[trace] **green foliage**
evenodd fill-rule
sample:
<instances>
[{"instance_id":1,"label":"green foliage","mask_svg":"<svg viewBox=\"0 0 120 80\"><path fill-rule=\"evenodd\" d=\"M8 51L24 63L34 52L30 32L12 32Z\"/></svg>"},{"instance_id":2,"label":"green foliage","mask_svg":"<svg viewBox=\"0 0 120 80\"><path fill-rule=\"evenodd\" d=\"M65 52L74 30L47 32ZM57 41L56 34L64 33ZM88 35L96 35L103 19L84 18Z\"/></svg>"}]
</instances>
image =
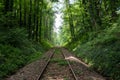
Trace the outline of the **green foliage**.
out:
<instances>
[{"instance_id":1,"label":"green foliage","mask_svg":"<svg viewBox=\"0 0 120 80\"><path fill-rule=\"evenodd\" d=\"M102 31L98 34L97 35L96 37L92 37L94 38L83 44L79 44L75 46L74 47L74 42L72 45L71 43L71 47L73 44L74 48L74 50L72 46L71 50L72 48L74 52L75 52L77 56L81 58L87 63L94 69L97 71L98 71L105 76L108 76L114 79L115 80L119 80L120 78L120 74L119 76L120 72L119 70L120 64L120 46L119 48L120 42L120 36L119 38L120 34L119 35L120 31L120 26L118 22L118 24L114 23L116 24L112 24L114 25Z\"/></svg>"},{"instance_id":2,"label":"green foliage","mask_svg":"<svg viewBox=\"0 0 120 80\"><path fill-rule=\"evenodd\" d=\"M62 59L58 58L53 58L52 57L51 62L56 63L60 61L62 61Z\"/></svg>"},{"instance_id":3,"label":"green foliage","mask_svg":"<svg viewBox=\"0 0 120 80\"><path fill-rule=\"evenodd\" d=\"M48 47L51 48L47 45L47 47L42 47L44 46L41 44L37 44L39 43L32 42L27 39L27 35L25 29L23 28L15 28L11 29L2 31L1 29L0 36L1 36L0 39L0 65L1 63L0 68L0 79L3 79L3 77L7 77L6 76L11 74L15 72L18 69L31 62L41 58L42 54L46 49L45 48L49 49L48 48ZM43 45L45 46L46 46L46 44ZM4 27L3 29L5 29Z\"/></svg>"},{"instance_id":4,"label":"green foliage","mask_svg":"<svg viewBox=\"0 0 120 80\"><path fill-rule=\"evenodd\" d=\"M40 59L40 58L42 54L41 52L35 52L30 54L26 53L28 54L23 53L23 51L18 48L16 48L6 45L0 45L0 65L1 63L0 68L0 79L4 79L2 78L6 76L6 75L10 75L16 71L18 69L31 62L37 60L35 59Z\"/></svg>"},{"instance_id":5,"label":"green foliage","mask_svg":"<svg viewBox=\"0 0 120 80\"><path fill-rule=\"evenodd\" d=\"M56 63L61 66L67 66L68 65L67 61L59 58L54 58L50 60L52 61L50 62Z\"/></svg>"},{"instance_id":6,"label":"green foliage","mask_svg":"<svg viewBox=\"0 0 120 80\"><path fill-rule=\"evenodd\" d=\"M59 2L59 0L49 0L52 2Z\"/></svg>"},{"instance_id":7,"label":"green foliage","mask_svg":"<svg viewBox=\"0 0 120 80\"><path fill-rule=\"evenodd\" d=\"M52 47L53 47L51 43L47 41L42 40L41 43L41 45L45 48L43 49L47 49L47 50Z\"/></svg>"},{"instance_id":8,"label":"green foliage","mask_svg":"<svg viewBox=\"0 0 120 80\"><path fill-rule=\"evenodd\" d=\"M0 78L1 78L9 74L10 74L10 71L12 73L17 69L24 65L26 62L27 56L24 56L24 54L22 54L22 51L20 49L12 47L8 45L1 45L0 43L0 65L1 63L0 68Z\"/></svg>"},{"instance_id":9,"label":"green foliage","mask_svg":"<svg viewBox=\"0 0 120 80\"><path fill-rule=\"evenodd\" d=\"M40 59L42 55L42 52L39 51L41 50L37 51L37 48L35 52L33 52L29 53L29 50L25 52L23 52L25 51L18 48L13 47L9 45L4 45L0 44L0 65L1 63L0 68L0 79L1 79L7 75L11 75L13 73L18 69L31 62L37 60L35 59ZM41 47L43 46L38 46Z\"/></svg>"},{"instance_id":10,"label":"green foliage","mask_svg":"<svg viewBox=\"0 0 120 80\"><path fill-rule=\"evenodd\" d=\"M120 48L119 47L120 43L116 42L114 43L104 42L108 44L107 45L105 44L93 45L92 42L88 42L90 43L87 43L83 45L82 45L75 50L77 56L81 58L87 63L90 65L91 65L92 68L98 71L105 76L110 76L116 80L118 80L120 78L119 74L120 74L119 70L120 62L119 64L120 53L119 55L120 50L119 52Z\"/></svg>"},{"instance_id":11,"label":"green foliage","mask_svg":"<svg viewBox=\"0 0 120 80\"><path fill-rule=\"evenodd\" d=\"M51 33L52 31L52 27L54 19L53 16L54 13L53 13L51 5L48 1L44 0L45 1L40 1L38 0L34 2L35 1L29 0L7 0L0 0L0 80L1 80L8 75L10 75L20 68L27 64L40 58L41 58L43 52L51 47L51 45L49 42L43 41L41 40L47 40L51 38L50 34L49 34L46 36L44 34L43 32L47 33L45 32ZM44 14L44 12L47 12L48 10L48 13ZM47 38L42 38L45 36L46 37ZM42 27L45 26L46 26L46 28ZM48 27L49 25L49 29L47 29ZM39 42L40 40L41 42L41 43ZM48 5L49 3L49 6L46 5ZM29 36L29 40L28 38ZM41 15L38 15L39 14Z\"/></svg>"},{"instance_id":12,"label":"green foliage","mask_svg":"<svg viewBox=\"0 0 120 80\"><path fill-rule=\"evenodd\" d=\"M18 28L12 28L14 29L10 29L5 33L4 31L2 35L1 34L0 43L3 44L8 44L15 47L21 47L25 45L27 45L28 40L27 39L27 35L24 29Z\"/></svg>"},{"instance_id":13,"label":"green foliage","mask_svg":"<svg viewBox=\"0 0 120 80\"><path fill-rule=\"evenodd\" d=\"M28 57L29 59L28 63L30 63L37 60L38 58L39 60L42 56L42 52L38 51L36 52L30 55L32 56ZM40 47L40 46L39 45L39 47Z\"/></svg>"},{"instance_id":14,"label":"green foliage","mask_svg":"<svg viewBox=\"0 0 120 80\"><path fill-rule=\"evenodd\" d=\"M18 26L17 21L19 20L16 18L15 17L13 14L13 12L9 12L5 14L4 13L0 13L0 24L1 22L0 26L5 26L3 27L9 28Z\"/></svg>"},{"instance_id":15,"label":"green foliage","mask_svg":"<svg viewBox=\"0 0 120 80\"><path fill-rule=\"evenodd\" d=\"M68 66L68 64L66 60L61 60L63 61L59 61L58 64L58 65L63 66Z\"/></svg>"},{"instance_id":16,"label":"green foliage","mask_svg":"<svg viewBox=\"0 0 120 80\"><path fill-rule=\"evenodd\" d=\"M57 54L61 54L61 53L60 49L55 49L55 52L53 53Z\"/></svg>"},{"instance_id":17,"label":"green foliage","mask_svg":"<svg viewBox=\"0 0 120 80\"><path fill-rule=\"evenodd\" d=\"M82 1L81 0L77 0L72 4L70 4L70 0L66 0L65 5L66 6L63 10L64 15L63 16L64 22L63 26L61 30L60 37L61 37L60 39L62 42L62 44L66 44L66 46L68 49L72 49L76 54L77 56L81 58L93 68L98 71L105 76L108 76L114 79L115 80L119 80L120 78L120 69L119 71L120 65L120 47L119 49L120 41L120 18L117 22L118 17L119 18L119 12L115 10L119 9L119 6L120 2L117 0L118 1L113 1L107 0L109 1L104 0L100 1L91 0L87 1L86 0Z\"/></svg>"}]
</instances>

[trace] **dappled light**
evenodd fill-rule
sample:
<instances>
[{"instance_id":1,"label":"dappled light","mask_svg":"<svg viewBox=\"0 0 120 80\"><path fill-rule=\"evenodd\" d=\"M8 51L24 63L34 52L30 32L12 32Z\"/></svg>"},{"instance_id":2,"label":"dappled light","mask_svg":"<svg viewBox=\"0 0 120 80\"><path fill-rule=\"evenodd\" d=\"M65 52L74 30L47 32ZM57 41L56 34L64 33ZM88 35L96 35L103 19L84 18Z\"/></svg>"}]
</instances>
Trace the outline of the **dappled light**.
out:
<instances>
[{"instance_id":1,"label":"dappled light","mask_svg":"<svg viewBox=\"0 0 120 80\"><path fill-rule=\"evenodd\" d=\"M29 76L28 80L35 78L35 75L38 75L40 69L42 69L44 64L50 56L50 53L54 53L66 50L65 54L69 54L68 50L73 54L67 57L66 55L65 60L62 55L63 60L59 59L61 56L58 54L54 57L59 57L53 61L52 66L56 65L55 66L55 70L64 68L68 74L69 78L71 78L71 72L69 72L68 67L66 69L66 60L74 63L74 68L77 69L76 73L78 73L79 78L85 79L90 77L91 80L99 80L99 76L98 78L96 73L94 75L94 71L98 72L98 74L102 78L106 77L110 80L120 80L120 0L0 0L0 80L4 80L4 78L8 77L15 73L15 79L18 72L19 77L21 74L19 70L25 66L24 72L22 71L22 76L24 76L23 74ZM67 80L62 77L57 76L56 79L61 80ZM53 76L47 76L48 79L53 79ZM26 68L26 64L30 64L28 68ZM42 60L41 62L34 62L38 60ZM44 54L47 50L49 54ZM56 68L59 63L60 67ZM89 75L90 72L93 76ZM65 71L61 72L65 74ZM80 65L75 65L78 63ZM32 74L28 75L27 74Z\"/></svg>"}]
</instances>

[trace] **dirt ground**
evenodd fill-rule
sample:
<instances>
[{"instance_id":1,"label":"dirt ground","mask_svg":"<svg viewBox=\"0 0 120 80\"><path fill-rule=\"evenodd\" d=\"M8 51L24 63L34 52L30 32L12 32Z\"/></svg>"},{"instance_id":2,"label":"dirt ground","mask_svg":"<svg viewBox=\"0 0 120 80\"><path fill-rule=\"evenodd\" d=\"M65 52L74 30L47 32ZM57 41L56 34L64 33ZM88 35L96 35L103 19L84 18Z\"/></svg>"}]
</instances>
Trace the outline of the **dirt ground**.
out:
<instances>
[{"instance_id":1,"label":"dirt ground","mask_svg":"<svg viewBox=\"0 0 120 80\"><path fill-rule=\"evenodd\" d=\"M53 59L44 73L41 80L75 80L72 77L71 72L70 74L70 69L67 67L69 66L64 63L65 64L60 65L59 66L57 62L55 62L55 60L56 58L59 62L59 59L68 60L69 60L74 71L76 75L78 80L106 80L106 79L94 71L90 69L89 70L89 66L74 56L73 55L72 53L71 53L67 50L63 48L59 48L62 54L63 53L65 54L65 58L61 55L60 54L56 54L54 53ZM45 55L40 59L27 65L21 69L17 71L14 75L12 75L5 79L6 80L37 80L42 69L46 63L46 61L51 53L53 53L56 48L53 48L51 49L45 53Z\"/></svg>"}]
</instances>

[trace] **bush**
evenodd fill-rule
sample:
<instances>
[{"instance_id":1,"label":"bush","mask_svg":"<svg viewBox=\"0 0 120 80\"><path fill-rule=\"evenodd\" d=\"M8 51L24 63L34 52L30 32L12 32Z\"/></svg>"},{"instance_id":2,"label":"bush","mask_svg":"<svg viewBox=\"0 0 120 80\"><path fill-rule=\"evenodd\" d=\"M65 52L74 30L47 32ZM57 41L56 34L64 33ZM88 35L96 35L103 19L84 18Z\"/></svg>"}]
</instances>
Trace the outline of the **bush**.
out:
<instances>
[{"instance_id":1,"label":"bush","mask_svg":"<svg viewBox=\"0 0 120 80\"><path fill-rule=\"evenodd\" d=\"M10 73L9 72L13 73L14 71L20 67L21 67L21 63L23 65L24 62L25 64L25 58L24 54L22 54L21 50L17 48L12 47L8 45L1 45L0 43L0 55L1 53L0 58L0 65L1 63L0 68L0 78L6 76L6 74Z\"/></svg>"},{"instance_id":2,"label":"bush","mask_svg":"<svg viewBox=\"0 0 120 80\"><path fill-rule=\"evenodd\" d=\"M14 29L9 29L8 31L1 33L0 43L3 44L8 44L12 46L21 48L23 46L27 46L29 41L27 40L27 36L26 32L24 28L12 28Z\"/></svg>"},{"instance_id":3,"label":"bush","mask_svg":"<svg viewBox=\"0 0 120 80\"><path fill-rule=\"evenodd\" d=\"M113 26L110 27L105 29L101 32L95 37L91 40L87 40L89 41L83 44L79 44L73 48L72 48L76 55L81 58L87 63L94 69L105 76L111 77L114 80L119 80L120 78L120 69L119 71L120 65L120 36L119 38L120 34L120 24L116 23L114 23ZM73 44L69 45L72 46L72 45Z\"/></svg>"},{"instance_id":4,"label":"bush","mask_svg":"<svg viewBox=\"0 0 120 80\"><path fill-rule=\"evenodd\" d=\"M10 29L2 27L1 27L2 29L0 31L0 37L1 35L0 40L0 80L3 80L4 77L13 73L20 68L27 64L40 58L41 57L43 52L45 52L46 49L45 48L47 48L47 49L51 47L47 44L47 46L46 46L46 43L44 43L44 45L45 47L43 47L43 45L41 44L37 44L39 43L32 42L27 39L27 35L26 32L24 28L14 28ZM6 29L8 30L3 30ZM2 30L4 31L1 31Z\"/></svg>"}]
</instances>

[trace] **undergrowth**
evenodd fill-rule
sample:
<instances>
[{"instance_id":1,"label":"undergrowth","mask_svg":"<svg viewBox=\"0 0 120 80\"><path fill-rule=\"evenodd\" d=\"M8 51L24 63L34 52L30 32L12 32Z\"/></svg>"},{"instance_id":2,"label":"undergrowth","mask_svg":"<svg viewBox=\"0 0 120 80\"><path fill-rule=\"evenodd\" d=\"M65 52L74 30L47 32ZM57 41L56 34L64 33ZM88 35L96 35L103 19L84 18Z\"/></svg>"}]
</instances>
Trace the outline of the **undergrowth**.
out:
<instances>
[{"instance_id":1,"label":"undergrowth","mask_svg":"<svg viewBox=\"0 0 120 80\"><path fill-rule=\"evenodd\" d=\"M51 62L56 63L61 66L65 66L68 65L67 61L63 59L59 58L55 58L51 59Z\"/></svg>"},{"instance_id":2,"label":"undergrowth","mask_svg":"<svg viewBox=\"0 0 120 80\"><path fill-rule=\"evenodd\" d=\"M68 47L72 49L75 54L79 57L83 59L83 61L84 61L92 67L90 68L92 68L103 75L109 77L114 80L120 80L120 26L119 22L120 20L118 20L118 23L115 23L110 27L103 30L98 34L90 33L88 34L93 34L89 37L91 38L92 36L93 38L94 39L87 39L89 40L85 43L82 43L79 41L72 43L66 46L70 46ZM98 36L94 37L93 36L93 35L97 35Z\"/></svg>"},{"instance_id":3,"label":"undergrowth","mask_svg":"<svg viewBox=\"0 0 120 80\"><path fill-rule=\"evenodd\" d=\"M5 78L5 77L14 73L20 68L40 58L41 58L42 54L45 51L50 48L50 45L48 43L44 42L41 43L43 44L33 42L33 41L28 40L27 35L28 37L27 32L24 28L13 28L9 29L9 28L0 27L0 80L4 80L2 79Z\"/></svg>"}]
</instances>

